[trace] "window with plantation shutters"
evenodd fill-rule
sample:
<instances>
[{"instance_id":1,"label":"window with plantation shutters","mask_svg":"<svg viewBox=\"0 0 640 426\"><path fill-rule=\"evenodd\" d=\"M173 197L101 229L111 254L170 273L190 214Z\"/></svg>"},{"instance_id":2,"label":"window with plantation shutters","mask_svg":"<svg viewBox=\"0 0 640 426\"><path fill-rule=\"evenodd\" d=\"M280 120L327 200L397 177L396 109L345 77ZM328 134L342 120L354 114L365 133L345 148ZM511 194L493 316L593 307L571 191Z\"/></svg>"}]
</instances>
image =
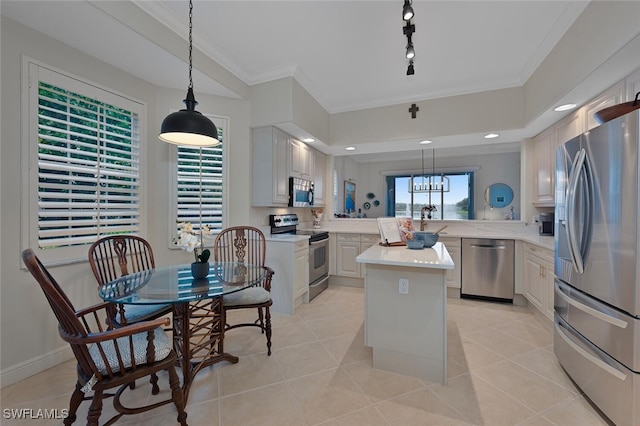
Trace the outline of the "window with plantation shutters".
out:
<instances>
[{"instance_id":1,"label":"window with plantation shutters","mask_svg":"<svg viewBox=\"0 0 640 426\"><path fill-rule=\"evenodd\" d=\"M195 229L199 229L201 224L208 227L214 232L223 228L223 156L226 139L226 128L227 118L208 116L218 128L220 144L216 146L199 148L195 147L178 146L176 159L177 165L177 174L175 196L176 222L190 222Z\"/></svg>"},{"instance_id":2,"label":"window with plantation shutters","mask_svg":"<svg viewBox=\"0 0 640 426\"><path fill-rule=\"evenodd\" d=\"M29 112L31 184L30 189L30 246L35 246L47 253L58 251L67 254L53 256L54 260L67 260L86 255L87 245L108 234L138 233L140 229L140 117L143 110L142 105L111 92L35 64L29 63Z\"/></svg>"}]
</instances>

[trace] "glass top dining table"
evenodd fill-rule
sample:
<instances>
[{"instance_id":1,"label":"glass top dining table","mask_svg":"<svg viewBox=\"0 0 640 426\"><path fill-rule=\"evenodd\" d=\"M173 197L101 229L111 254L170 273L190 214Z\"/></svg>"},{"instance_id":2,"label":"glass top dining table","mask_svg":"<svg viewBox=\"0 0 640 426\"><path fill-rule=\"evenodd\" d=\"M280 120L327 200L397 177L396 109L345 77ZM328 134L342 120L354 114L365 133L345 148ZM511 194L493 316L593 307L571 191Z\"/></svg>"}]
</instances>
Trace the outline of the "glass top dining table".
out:
<instances>
[{"instance_id":1,"label":"glass top dining table","mask_svg":"<svg viewBox=\"0 0 640 426\"><path fill-rule=\"evenodd\" d=\"M164 266L127 275L105 284L99 288L99 296L106 301L121 305L171 304L173 313L172 326L174 347L180 360L183 377L183 392L186 400L190 386L196 373L204 367L222 361L237 363L238 357L224 352L225 313L222 303L222 296L258 285L266 276L266 268L259 265L231 262L210 262L208 277L197 280L191 276L191 264ZM126 305L124 311L126 316Z\"/></svg>"},{"instance_id":2,"label":"glass top dining table","mask_svg":"<svg viewBox=\"0 0 640 426\"><path fill-rule=\"evenodd\" d=\"M164 266L127 275L105 284L99 288L99 294L102 299L109 302L121 304L170 304L190 302L205 299L210 299L241 290L256 285L265 278L265 270L262 266L250 264L231 262L223 262L213 263L209 262L209 276L201 279L192 278L190 264Z\"/></svg>"}]
</instances>

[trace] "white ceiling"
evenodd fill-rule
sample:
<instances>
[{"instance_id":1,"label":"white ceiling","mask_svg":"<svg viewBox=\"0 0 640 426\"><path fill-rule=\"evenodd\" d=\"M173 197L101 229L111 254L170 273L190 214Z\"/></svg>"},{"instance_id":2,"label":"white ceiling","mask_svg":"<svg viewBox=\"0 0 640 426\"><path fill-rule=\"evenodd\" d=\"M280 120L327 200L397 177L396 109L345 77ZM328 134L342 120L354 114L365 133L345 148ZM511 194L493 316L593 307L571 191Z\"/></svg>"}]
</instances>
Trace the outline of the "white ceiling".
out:
<instances>
[{"instance_id":1,"label":"white ceiling","mask_svg":"<svg viewBox=\"0 0 640 426\"><path fill-rule=\"evenodd\" d=\"M414 76L406 77L407 61L404 57L406 40L402 30L402 0L386 1L237 1L194 0L194 45L245 83L250 85L292 75L329 113L333 113L523 85L588 4L588 1L564 0L542 1L451 1L414 0L416 33L412 36L416 51ZM157 40L149 40L121 22L126 20L101 6L99 2L78 1L3 1L0 6L2 14L157 85L180 89L186 88L187 67L184 62ZM176 1L133 1L136 5L149 15L160 30L174 33L187 39L188 1ZM232 97L242 96L205 73L194 70L194 87L196 91Z\"/></svg>"}]
</instances>

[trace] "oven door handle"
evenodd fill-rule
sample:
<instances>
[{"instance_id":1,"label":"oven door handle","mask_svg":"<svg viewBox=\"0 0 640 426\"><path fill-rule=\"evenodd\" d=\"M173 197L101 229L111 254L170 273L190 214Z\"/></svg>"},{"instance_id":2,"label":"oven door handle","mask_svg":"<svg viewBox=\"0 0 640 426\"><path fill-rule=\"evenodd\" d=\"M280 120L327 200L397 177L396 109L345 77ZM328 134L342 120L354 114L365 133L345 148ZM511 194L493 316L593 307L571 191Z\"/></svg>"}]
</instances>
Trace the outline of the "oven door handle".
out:
<instances>
[{"instance_id":1,"label":"oven door handle","mask_svg":"<svg viewBox=\"0 0 640 426\"><path fill-rule=\"evenodd\" d=\"M326 243L325 242L329 239L327 238L313 242L310 242L310 245L314 245Z\"/></svg>"}]
</instances>

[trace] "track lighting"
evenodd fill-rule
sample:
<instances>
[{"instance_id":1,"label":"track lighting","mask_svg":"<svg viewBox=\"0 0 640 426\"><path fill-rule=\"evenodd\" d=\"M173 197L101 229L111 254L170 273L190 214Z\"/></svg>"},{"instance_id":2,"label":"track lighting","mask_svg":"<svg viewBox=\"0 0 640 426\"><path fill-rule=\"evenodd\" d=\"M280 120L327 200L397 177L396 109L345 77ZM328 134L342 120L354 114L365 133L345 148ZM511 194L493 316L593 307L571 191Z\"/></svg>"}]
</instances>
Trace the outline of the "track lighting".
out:
<instances>
[{"instance_id":1,"label":"track lighting","mask_svg":"<svg viewBox=\"0 0 640 426\"><path fill-rule=\"evenodd\" d=\"M409 63L406 74L407 76L414 75L414 68L413 61L412 59Z\"/></svg>"},{"instance_id":2,"label":"track lighting","mask_svg":"<svg viewBox=\"0 0 640 426\"><path fill-rule=\"evenodd\" d=\"M412 19L414 15L414 13L413 9L411 5L411 1L410 0L406 0L404 1L403 12L403 19L404 21L408 21Z\"/></svg>"},{"instance_id":3,"label":"track lighting","mask_svg":"<svg viewBox=\"0 0 640 426\"><path fill-rule=\"evenodd\" d=\"M405 56L409 61L409 63L406 74L407 76L414 75L414 70L413 59L415 56L415 50L414 46L412 42L412 35L415 31L415 25L410 22L414 15L414 12L410 2L413 0L404 0L403 13L403 18L406 22L406 24L403 28L403 33L407 38L407 42Z\"/></svg>"}]
</instances>

